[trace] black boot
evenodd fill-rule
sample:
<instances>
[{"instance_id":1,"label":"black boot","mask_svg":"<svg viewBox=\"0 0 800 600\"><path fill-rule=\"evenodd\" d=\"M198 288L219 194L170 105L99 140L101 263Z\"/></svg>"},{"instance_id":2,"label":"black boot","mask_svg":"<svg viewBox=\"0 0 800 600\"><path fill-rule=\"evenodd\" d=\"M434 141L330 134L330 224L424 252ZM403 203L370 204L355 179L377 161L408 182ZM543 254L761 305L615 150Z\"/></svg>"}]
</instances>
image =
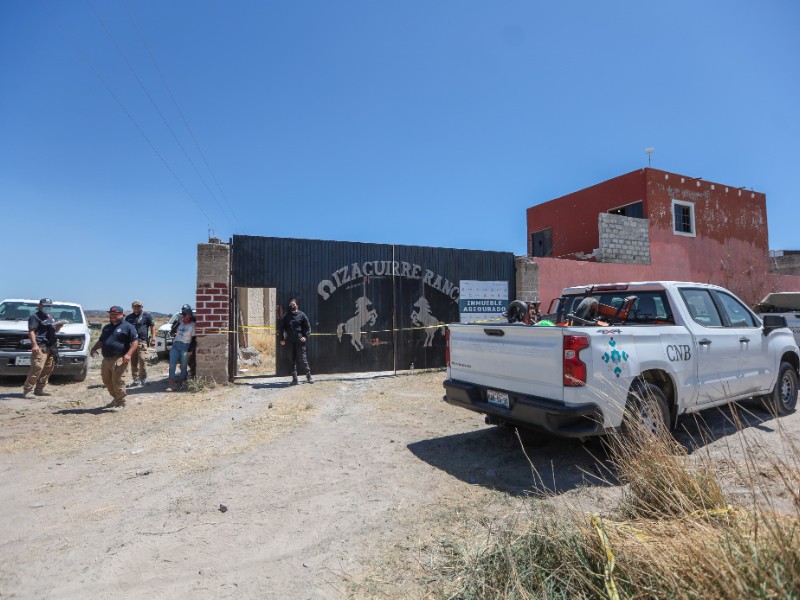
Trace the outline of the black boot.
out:
<instances>
[{"instance_id":1,"label":"black boot","mask_svg":"<svg viewBox=\"0 0 800 600\"><path fill-rule=\"evenodd\" d=\"M292 378L291 384L289 385L298 385L298 379L296 375L295 374Z\"/></svg>"},{"instance_id":2,"label":"black boot","mask_svg":"<svg viewBox=\"0 0 800 600\"><path fill-rule=\"evenodd\" d=\"M308 383L313 384L314 382L310 373L311 372L307 373L306 378Z\"/></svg>"}]
</instances>

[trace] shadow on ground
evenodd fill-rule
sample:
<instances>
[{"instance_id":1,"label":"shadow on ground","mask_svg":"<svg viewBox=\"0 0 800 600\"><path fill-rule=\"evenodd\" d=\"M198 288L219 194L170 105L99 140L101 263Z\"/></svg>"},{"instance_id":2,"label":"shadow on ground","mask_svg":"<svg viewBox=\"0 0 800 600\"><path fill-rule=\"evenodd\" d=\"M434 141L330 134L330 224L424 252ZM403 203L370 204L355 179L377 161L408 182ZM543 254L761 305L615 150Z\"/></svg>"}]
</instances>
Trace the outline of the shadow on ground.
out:
<instances>
[{"instance_id":1,"label":"shadow on ground","mask_svg":"<svg viewBox=\"0 0 800 600\"><path fill-rule=\"evenodd\" d=\"M757 402L747 401L709 409L696 413L682 415L679 419L678 424L673 433L674 438L691 453L705 446L723 438L733 435L742 430L752 428L771 433L775 430L774 416L764 409Z\"/></svg>"},{"instance_id":2,"label":"shadow on ground","mask_svg":"<svg viewBox=\"0 0 800 600\"><path fill-rule=\"evenodd\" d=\"M608 472L603 465L605 456L600 444L585 445L576 440L557 438L538 433L521 431L522 445L513 428L496 425L475 431L410 443L407 448L418 458L466 482L503 491L512 495L560 494L585 485L604 486L613 484L599 474Z\"/></svg>"},{"instance_id":3,"label":"shadow on ground","mask_svg":"<svg viewBox=\"0 0 800 600\"><path fill-rule=\"evenodd\" d=\"M106 406L100 406L102 407L88 408L62 409L63 410L54 411L53 414L58 415L97 415L109 413L114 413L118 412L118 409Z\"/></svg>"},{"instance_id":4,"label":"shadow on ground","mask_svg":"<svg viewBox=\"0 0 800 600\"><path fill-rule=\"evenodd\" d=\"M522 444L512 427L494 426L475 431L419 441L409 444L408 448L414 455L431 465L469 483L503 491L512 495L541 494L558 495L582 486L613 486L617 482L600 438L592 438L585 444L577 440L552 437L542 433L520 430ZM775 417L751 402L710 409L699 413L681 416L673 436L690 454L707 445L748 428L770 431L775 429L770 423Z\"/></svg>"}]
</instances>

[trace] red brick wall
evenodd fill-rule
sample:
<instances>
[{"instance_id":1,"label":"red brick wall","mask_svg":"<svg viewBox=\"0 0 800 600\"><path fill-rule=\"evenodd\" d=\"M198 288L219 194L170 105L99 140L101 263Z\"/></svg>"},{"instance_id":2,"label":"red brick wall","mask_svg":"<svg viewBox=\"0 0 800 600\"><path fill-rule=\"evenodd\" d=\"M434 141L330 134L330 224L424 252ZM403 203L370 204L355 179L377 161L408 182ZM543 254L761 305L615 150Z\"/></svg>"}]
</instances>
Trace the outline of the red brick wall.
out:
<instances>
[{"instance_id":1,"label":"red brick wall","mask_svg":"<svg viewBox=\"0 0 800 600\"><path fill-rule=\"evenodd\" d=\"M197 318L197 335L213 334L225 332L229 329L229 291L227 283L207 283L198 285L196 295L196 307L195 314Z\"/></svg>"}]
</instances>

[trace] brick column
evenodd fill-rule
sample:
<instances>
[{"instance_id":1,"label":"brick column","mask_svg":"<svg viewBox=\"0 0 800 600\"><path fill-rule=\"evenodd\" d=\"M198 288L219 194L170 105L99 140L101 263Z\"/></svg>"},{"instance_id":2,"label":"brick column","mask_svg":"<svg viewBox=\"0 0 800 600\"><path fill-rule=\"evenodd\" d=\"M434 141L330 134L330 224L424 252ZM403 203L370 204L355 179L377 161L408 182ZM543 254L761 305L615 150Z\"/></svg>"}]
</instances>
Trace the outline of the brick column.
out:
<instances>
[{"instance_id":1,"label":"brick column","mask_svg":"<svg viewBox=\"0 0 800 600\"><path fill-rule=\"evenodd\" d=\"M538 294L539 290L538 265L531 256L518 256L515 257L516 277L516 299L531 302L539 300Z\"/></svg>"},{"instance_id":2,"label":"brick column","mask_svg":"<svg viewBox=\"0 0 800 600\"><path fill-rule=\"evenodd\" d=\"M199 376L207 377L218 383L225 383L229 381L229 303L231 298L229 289L230 273L230 246L213 240L206 244L198 244L197 265L196 315L197 319L197 371Z\"/></svg>"}]
</instances>

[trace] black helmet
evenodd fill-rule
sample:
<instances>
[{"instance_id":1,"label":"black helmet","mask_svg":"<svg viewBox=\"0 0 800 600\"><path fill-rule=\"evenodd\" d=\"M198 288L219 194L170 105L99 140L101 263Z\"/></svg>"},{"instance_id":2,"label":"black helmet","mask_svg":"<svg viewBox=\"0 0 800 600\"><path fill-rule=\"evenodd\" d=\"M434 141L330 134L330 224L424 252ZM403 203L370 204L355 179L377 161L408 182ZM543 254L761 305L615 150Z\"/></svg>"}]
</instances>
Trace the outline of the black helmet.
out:
<instances>
[{"instance_id":1,"label":"black helmet","mask_svg":"<svg viewBox=\"0 0 800 600\"><path fill-rule=\"evenodd\" d=\"M191 316L193 313L191 306L187 304L184 304L181 308L181 312L183 315L187 315Z\"/></svg>"}]
</instances>

